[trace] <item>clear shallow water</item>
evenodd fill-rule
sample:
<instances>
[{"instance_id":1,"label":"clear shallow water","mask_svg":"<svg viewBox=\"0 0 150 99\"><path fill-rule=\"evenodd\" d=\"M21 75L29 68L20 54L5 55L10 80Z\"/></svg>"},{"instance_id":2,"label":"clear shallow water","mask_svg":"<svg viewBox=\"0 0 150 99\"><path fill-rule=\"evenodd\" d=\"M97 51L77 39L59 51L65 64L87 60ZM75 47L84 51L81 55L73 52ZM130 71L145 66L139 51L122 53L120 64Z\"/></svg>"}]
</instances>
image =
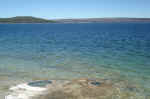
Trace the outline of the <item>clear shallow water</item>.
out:
<instances>
[{"instance_id":1,"label":"clear shallow water","mask_svg":"<svg viewBox=\"0 0 150 99\"><path fill-rule=\"evenodd\" d=\"M139 85L144 95L149 95L150 91L150 53L150 23L83 23L81 24L0 24L0 85L0 92L7 91L8 87L12 85L20 82L24 82L33 80L38 79L70 79L82 77L97 78L111 79L115 82L124 80L130 82L128 83Z\"/></svg>"}]
</instances>

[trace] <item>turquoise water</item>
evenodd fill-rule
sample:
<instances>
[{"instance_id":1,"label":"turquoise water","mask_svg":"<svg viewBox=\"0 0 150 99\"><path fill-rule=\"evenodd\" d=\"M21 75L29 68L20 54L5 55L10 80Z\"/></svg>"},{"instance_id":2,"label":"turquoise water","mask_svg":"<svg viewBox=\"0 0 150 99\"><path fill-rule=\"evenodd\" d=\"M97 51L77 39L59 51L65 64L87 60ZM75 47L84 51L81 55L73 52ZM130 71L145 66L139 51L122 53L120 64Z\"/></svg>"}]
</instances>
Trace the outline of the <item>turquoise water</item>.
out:
<instances>
[{"instance_id":1,"label":"turquoise water","mask_svg":"<svg viewBox=\"0 0 150 99\"><path fill-rule=\"evenodd\" d=\"M94 78L111 79L113 82L126 81L131 84L137 85L142 93L143 94L148 97L150 92L150 28L150 23L82 23L78 24L0 24L0 88L0 92L7 92L9 87L14 84L17 84L21 82L25 82L33 80L48 79L65 79L82 78L86 77L90 78Z\"/></svg>"}]
</instances>

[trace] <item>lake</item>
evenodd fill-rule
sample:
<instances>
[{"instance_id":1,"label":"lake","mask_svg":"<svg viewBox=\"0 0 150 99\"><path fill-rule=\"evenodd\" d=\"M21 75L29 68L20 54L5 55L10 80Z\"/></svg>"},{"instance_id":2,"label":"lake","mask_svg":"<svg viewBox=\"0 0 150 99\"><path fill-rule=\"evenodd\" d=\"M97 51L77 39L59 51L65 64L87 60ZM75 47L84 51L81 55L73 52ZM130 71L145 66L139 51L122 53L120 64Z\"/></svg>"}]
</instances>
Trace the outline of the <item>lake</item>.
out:
<instances>
[{"instance_id":1,"label":"lake","mask_svg":"<svg viewBox=\"0 0 150 99\"><path fill-rule=\"evenodd\" d=\"M130 84L136 85L139 89L136 95L142 96L146 98L150 96L150 23L126 23L67 23L63 24L59 23L49 24L0 24L0 98L7 94L9 88L13 85L34 80L45 79L64 79L87 78L92 78L111 79L113 82L126 81Z\"/></svg>"}]
</instances>

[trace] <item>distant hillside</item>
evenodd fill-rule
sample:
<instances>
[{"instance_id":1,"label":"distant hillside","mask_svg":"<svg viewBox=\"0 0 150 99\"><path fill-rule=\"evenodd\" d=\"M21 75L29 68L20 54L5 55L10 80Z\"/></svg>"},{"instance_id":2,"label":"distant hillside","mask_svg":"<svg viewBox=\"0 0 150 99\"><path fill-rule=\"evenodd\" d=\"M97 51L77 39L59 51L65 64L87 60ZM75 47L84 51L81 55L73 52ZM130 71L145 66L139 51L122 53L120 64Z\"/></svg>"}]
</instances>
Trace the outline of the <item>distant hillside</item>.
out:
<instances>
[{"instance_id":1,"label":"distant hillside","mask_svg":"<svg viewBox=\"0 0 150 99\"><path fill-rule=\"evenodd\" d=\"M56 19L50 20L39 18L34 17L30 16L16 16L18 17L6 18L0 18L0 23L81 23L96 22L150 22L150 18L88 18L72 19Z\"/></svg>"},{"instance_id":2,"label":"distant hillside","mask_svg":"<svg viewBox=\"0 0 150 99\"><path fill-rule=\"evenodd\" d=\"M43 19L42 18L38 18L29 16L16 16L18 17L6 18L0 18L0 23L50 23L55 22L55 21Z\"/></svg>"},{"instance_id":3,"label":"distant hillside","mask_svg":"<svg viewBox=\"0 0 150 99\"><path fill-rule=\"evenodd\" d=\"M55 20L56 22L69 23L79 23L94 22L150 22L150 18L82 18L80 19L59 19Z\"/></svg>"}]
</instances>

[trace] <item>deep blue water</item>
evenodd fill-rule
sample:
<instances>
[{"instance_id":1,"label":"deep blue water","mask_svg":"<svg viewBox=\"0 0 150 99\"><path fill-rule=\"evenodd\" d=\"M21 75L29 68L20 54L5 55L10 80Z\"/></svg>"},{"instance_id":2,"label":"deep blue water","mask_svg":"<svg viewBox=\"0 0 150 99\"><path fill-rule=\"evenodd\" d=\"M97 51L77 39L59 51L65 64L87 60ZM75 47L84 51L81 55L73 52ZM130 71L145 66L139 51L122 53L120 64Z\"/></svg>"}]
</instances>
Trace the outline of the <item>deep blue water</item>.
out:
<instances>
[{"instance_id":1,"label":"deep blue water","mask_svg":"<svg viewBox=\"0 0 150 99\"><path fill-rule=\"evenodd\" d=\"M0 24L0 77L6 80L14 80L23 79L25 80L37 78L55 78L59 79L62 78L69 79L81 77L88 77L103 78L117 80L126 80L132 83L136 83L140 85L143 89L148 88L144 90L150 90L150 34L150 23L79 23L81 24L73 23L74 24L68 23L70 24Z\"/></svg>"}]
</instances>

